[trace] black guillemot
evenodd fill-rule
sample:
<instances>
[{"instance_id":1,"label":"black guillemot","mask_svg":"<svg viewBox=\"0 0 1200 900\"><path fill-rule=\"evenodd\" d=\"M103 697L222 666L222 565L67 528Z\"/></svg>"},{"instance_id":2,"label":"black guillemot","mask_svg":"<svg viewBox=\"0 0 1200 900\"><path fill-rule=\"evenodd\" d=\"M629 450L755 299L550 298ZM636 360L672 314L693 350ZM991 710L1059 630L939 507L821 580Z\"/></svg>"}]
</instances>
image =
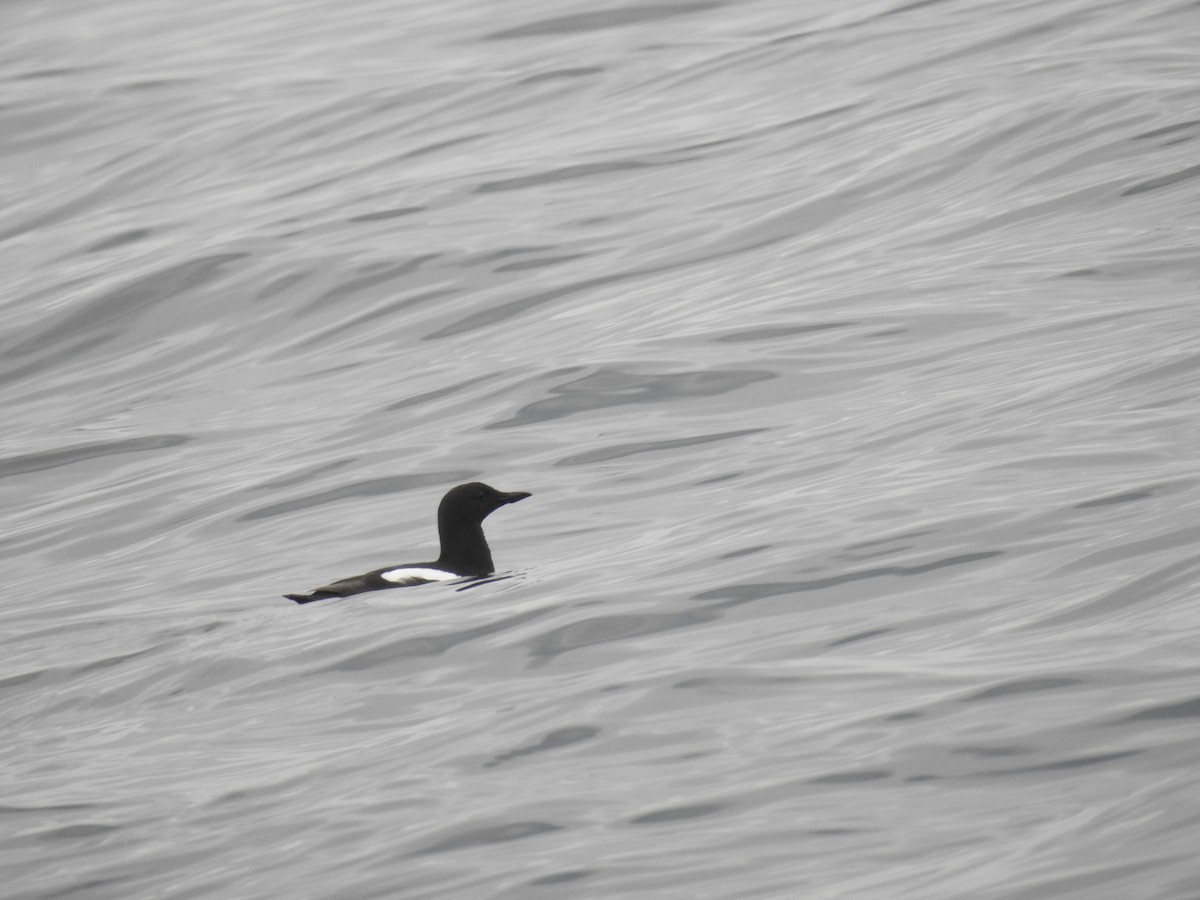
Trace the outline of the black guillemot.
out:
<instances>
[{"instance_id":1,"label":"black guillemot","mask_svg":"<svg viewBox=\"0 0 1200 900\"><path fill-rule=\"evenodd\" d=\"M406 564L386 567L361 575L340 579L306 593L286 594L286 598L301 604L337 597L345 597L364 592L469 577L478 577L494 574L494 565L482 528L482 521L497 508L532 496L526 492L501 492L483 483L475 482L454 487L443 498L438 509L438 527L440 542L440 554L436 562Z\"/></svg>"}]
</instances>

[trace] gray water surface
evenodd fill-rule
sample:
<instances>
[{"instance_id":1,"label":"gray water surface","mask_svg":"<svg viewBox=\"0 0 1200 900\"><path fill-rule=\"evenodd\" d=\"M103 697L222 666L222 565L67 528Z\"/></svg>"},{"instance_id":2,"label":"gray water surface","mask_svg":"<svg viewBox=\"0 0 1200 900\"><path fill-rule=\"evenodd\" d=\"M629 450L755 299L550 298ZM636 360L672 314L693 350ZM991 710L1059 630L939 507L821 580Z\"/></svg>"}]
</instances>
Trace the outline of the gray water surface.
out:
<instances>
[{"instance_id":1,"label":"gray water surface","mask_svg":"<svg viewBox=\"0 0 1200 900\"><path fill-rule=\"evenodd\" d=\"M1200 402L1200 205L1200 11L1182 2L642 3L161 3L103 0L79 7L19 2L0 5L0 497L5 593L0 605L0 864L7 898L948 898L1197 898L1200 611ZM448 486L474 478L534 496L487 521L501 579L471 586L435 584L298 607L279 596L340 576L435 554L434 508Z\"/></svg>"}]
</instances>

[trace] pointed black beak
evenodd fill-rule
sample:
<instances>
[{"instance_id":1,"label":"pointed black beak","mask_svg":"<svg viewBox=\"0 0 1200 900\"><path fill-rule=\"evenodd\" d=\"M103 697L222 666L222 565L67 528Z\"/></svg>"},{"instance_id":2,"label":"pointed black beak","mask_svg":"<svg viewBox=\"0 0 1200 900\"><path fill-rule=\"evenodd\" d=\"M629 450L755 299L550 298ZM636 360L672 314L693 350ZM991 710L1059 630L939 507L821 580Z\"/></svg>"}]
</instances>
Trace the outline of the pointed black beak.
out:
<instances>
[{"instance_id":1,"label":"pointed black beak","mask_svg":"<svg viewBox=\"0 0 1200 900\"><path fill-rule=\"evenodd\" d=\"M519 492L513 492L503 493L501 503L504 504L509 504L514 503L531 496L531 494L527 492Z\"/></svg>"}]
</instances>

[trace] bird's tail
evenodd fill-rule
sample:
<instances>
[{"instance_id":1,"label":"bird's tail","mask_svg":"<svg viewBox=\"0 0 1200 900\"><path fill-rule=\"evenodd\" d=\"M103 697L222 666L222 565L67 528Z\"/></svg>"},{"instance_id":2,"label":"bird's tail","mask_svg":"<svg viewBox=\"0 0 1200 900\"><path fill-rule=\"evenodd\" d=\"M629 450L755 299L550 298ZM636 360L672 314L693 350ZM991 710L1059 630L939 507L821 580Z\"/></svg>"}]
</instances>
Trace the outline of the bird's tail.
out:
<instances>
[{"instance_id":1,"label":"bird's tail","mask_svg":"<svg viewBox=\"0 0 1200 900\"><path fill-rule=\"evenodd\" d=\"M299 604L304 604L312 602L342 596L334 592L316 590L307 594L290 594L282 595L287 599L291 600Z\"/></svg>"}]
</instances>

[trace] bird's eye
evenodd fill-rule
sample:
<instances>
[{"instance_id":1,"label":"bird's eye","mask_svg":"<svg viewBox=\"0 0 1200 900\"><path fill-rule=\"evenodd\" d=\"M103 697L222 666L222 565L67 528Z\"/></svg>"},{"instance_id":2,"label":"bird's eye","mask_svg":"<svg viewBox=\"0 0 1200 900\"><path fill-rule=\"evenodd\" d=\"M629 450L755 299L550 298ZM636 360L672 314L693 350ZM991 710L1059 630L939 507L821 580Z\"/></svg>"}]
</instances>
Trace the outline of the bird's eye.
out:
<instances>
[{"instance_id":1,"label":"bird's eye","mask_svg":"<svg viewBox=\"0 0 1200 900\"><path fill-rule=\"evenodd\" d=\"M482 490L481 490L477 492L476 497L478 499L482 499L486 496L486 492Z\"/></svg>"}]
</instances>

